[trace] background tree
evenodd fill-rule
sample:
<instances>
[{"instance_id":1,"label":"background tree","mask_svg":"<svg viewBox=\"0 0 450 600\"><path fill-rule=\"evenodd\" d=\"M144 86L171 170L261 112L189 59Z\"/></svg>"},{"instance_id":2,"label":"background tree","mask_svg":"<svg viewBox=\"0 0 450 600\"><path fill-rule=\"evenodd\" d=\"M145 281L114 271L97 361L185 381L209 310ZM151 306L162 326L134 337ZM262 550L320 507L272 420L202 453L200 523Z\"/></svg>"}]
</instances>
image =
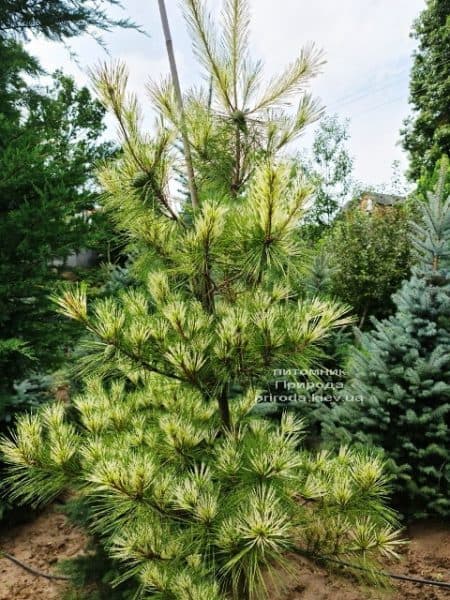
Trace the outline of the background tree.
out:
<instances>
[{"instance_id":1,"label":"background tree","mask_svg":"<svg viewBox=\"0 0 450 600\"><path fill-rule=\"evenodd\" d=\"M23 377L31 367L42 369L58 367L70 342L69 329L53 314L48 297L59 277L54 261L63 261L72 252L88 247L102 249L92 235L97 230L96 215L90 215L99 197L92 186L92 169L95 162L109 153L110 145L96 141L104 130L102 106L92 99L86 88L77 90L72 79L56 74L52 84L48 89L31 88L23 84L19 62L5 63L4 89L0 91L0 100L5 116L0 122L0 208L2 215L0 226L0 322L4 351L1 358L3 377L1 387L4 403L11 392L14 381ZM20 56L30 68L34 64L16 45L8 47L17 61ZM37 360L33 363L20 351L25 345ZM16 345L6 352L13 339ZM9 77L5 77L9 66Z\"/></svg>"},{"instance_id":2,"label":"background tree","mask_svg":"<svg viewBox=\"0 0 450 600\"><path fill-rule=\"evenodd\" d=\"M413 107L413 114L406 122L402 132L403 146L410 154L410 179L417 180L427 172L432 172L441 155L450 153L450 109L448 100L450 93L450 0L427 0L427 5L415 23L412 35L418 42L418 49L415 53L410 82L410 101Z\"/></svg>"},{"instance_id":3,"label":"background tree","mask_svg":"<svg viewBox=\"0 0 450 600\"><path fill-rule=\"evenodd\" d=\"M331 267L329 276L331 291L336 297L352 306L360 319L361 327L369 314L381 317L388 315L392 309L391 294L396 291L407 276L413 259L409 239L410 210L408 204L377 210L367 213L358 207L345 211L335 224L325 242Z\"/></svg>"},{"instance_id":4,"label":"background tree","mask_svg":"<svg viewBox=\"0 0 450 600\"><path fill-rule=\"evenodd\" d=\"M391 177L389 182L374 186L365 186L363 189L360 183L358 187L360 187L359 194L370 191L382 193L406 198L411 193L411 185L407 180L399 160L393 160L391 167Z\"/></svg>"},{"instance_id":5,"label":"background tree","mask_svg":"<svg viewBox=\"0 0 450 600\"><path fill-rule=\"evenodd\" d=\"M345 143L349 138L348 127L349 121L340 121L337 115L322 117L318 128L315 133L310 160L306 162L306 171L314 187L310 208L305 222L314 224L315 236L320 235L331 223L337 211L349 198L353 183L352 176L353 160L350 156Z\"/></svg>"},{"instance_id":6,"label":"background tree","mask_svg":"<svg viewBox=\"0 0 450 600\"><path fill-rule=\"evenodd\" d=\"M0 337L0 366L3 374L0 383L0 421L10 416L5 407L12 402L11 410L24 403L11 396L16 381L28 375L30 369L54 368L58 365L70 340L64 336L74 330L61 322L49 308L48 296L56 280L55 263L63 261L72 251L94 246L102 251L107 245L110 232L100 211L91 213L98 197L94 190L92 175L94 162L111 152L108 144L97 141L104 130L102 105L92 99L87 89L76 89L73 80L58 73L48 88L40 87L38 77L43 74L36 60L28 54L18 40L32 34L40 34L55 40L64 40L84 32L93 33L129 23L110 19L104 9L115 2L66 1L42 2L31 0L12 2L0 1L0 58L2 66L0 78L0 210L2 217L0 225Z\"/></svg>"},{"instance_id":7,"label":"background tree","mask_svg":"<svg viewBox=\"0 0 450 600\"><path fill-rule=\"evenodd\" d=\"M434 169L424 173L417 182L417 186L415 194L420 201L427 201L429 192L429 190L434 189L438 185L442 170L442 163L447 160L445 154L436 164ZM450 195L450 177L447 176L444 186L444 196L446 197Z\"/></svg>"},{"instance_id":8,"label":"background tree","mask_svg":"<svg viewBox=\"0 0 450 600\"><path fill-rule=\"evenodd\" d=\"M267 135L275 130L268 108L304 87L314 73L315 55L303 52L300 59L248 106L262 107L254 130L261 136L252 151L247 144L246 115L231 119L219 107L202 126L221 133L220 155L207 148L206 161L225 174L230 155L233 159L228 181L221 179L215 189L207 177L196 178L200 202L198 210L177 209L168 185L180 163L177 121L159 120L153 136L142 133L136 99L126 93L126 70L120 65L96 73L101 98L118 118L124 144L123 155L100 170L106 201L120 229L125 232L135 253L134 271L139 284L114 297L88 303L82 286L69 290L57 301L63 313L82 323L93 336L81 367L88 376L84 393L76 399L77 425L66 420L65 407L58 404L20 420L13 440L3 441L4 458L10 463L14 499L48 501L67 487L80 491L92 502L92 522L111 554L123 563L125 574L139 577L142 595L215 600L220 598L251 599L264 597L264 568L282 563L287 550L299 543L310 552L349 556L369 563L383 554L395 554L394 515L382 504L387 485L381 461L367 454L311 455L299 452L302 424L286 415L278 428L250 415L260 387L276 368L310 366L320 355L320 344L332 329L349 323L344 308L332 302L299 298L289 281L302 261L296 228L310 189L307 181L292 172L290 163L277 157L278 146L267 151ZM216 40L205 25L203 3L186 0L185 9L197 41L206 35L209 43L201 45L201 56L212 72L220 64L213 87L213 107L247 88L254 77L247 69L246 37L249 5L244 0L225 2L222 30ZM297 134L315 115L314 103L302 104L302 127L295 121ZM211 62L221 39L221 58ZM236 161L238 144L247 162ZM194 157L198 164L202 157L194 145ZM197 109L187 102L187 124L190 110ZM194 114L211 110L207 104Z\"/></svg>"},{"instance_id":9,"label":"background tree","mask_svg":"<svg viewBox=\"0 0 450 600\"><path fill-rule=\"evenodd\" d=\"M115 27L136 27L133 23L126 19L119 20L111 18L106 9L116 6L121 7L121 3L117 0L0 0L0 36L23 38L33 34L40 34L50 39L61 41L86 33L94 35L100 31L108 31Z\"/></svg>"},{"instance_id":10,"label":"background tree","mask_svg":"<svg viewBox=\"0 0 450 600\"><path fill-rule=\"evenodd\" d=\"M362 403L344 402L331 413L332 423L327 428L332 438L374 445L383 449L392 460L397 477L396 484L397 500L402 511L417 517L433 515L449 516L450 512L450 468L448 442L450 426L450 200L443 197L445 174L444 168L437 190L422 204L423 222L415 226L412 240L421 259L420 264L414 268L412 276L393 297L396 308L395 315L384 321L374 321L375 331L363 335L360 347L354 351L350 365L350 380L345 392L345 397L358 396L364 398Z\"/></svg>"}]
</instances>

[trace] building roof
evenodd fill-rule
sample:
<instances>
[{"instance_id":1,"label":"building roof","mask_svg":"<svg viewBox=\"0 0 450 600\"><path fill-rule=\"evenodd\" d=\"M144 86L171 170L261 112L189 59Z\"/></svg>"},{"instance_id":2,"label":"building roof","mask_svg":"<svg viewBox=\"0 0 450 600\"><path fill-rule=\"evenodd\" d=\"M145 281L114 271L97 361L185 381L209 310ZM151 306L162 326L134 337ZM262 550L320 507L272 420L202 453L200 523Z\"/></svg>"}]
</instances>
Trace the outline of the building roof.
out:
<instances>
[{"instance_id":1,"label":"building roof","mask_svg":"<svg viewBox=\"0 0 450 600\"><path fill-rule=\"evenodd\" d=\"M392 206L402 202L406 199L404 197L396 195L373 192L364 192L361 194L360 201L367 199L371 199L375 204L387 206Z\"/></svg>"},{"instance_id":2,"label":"building roof","mask_svg":"<svg viewBox=\"0 0 450 600\"><path fill-rule=\"evenodd\" d=\"M360 194L359 198L354 198L346 202L341 208L341 212L345 212L359 205L364 201L371 200L374 205L383 206L393 206L402 203L407 199L405 197L391 194L387 194L378 192L367 191Z\"/></svg>"}]
</instances>

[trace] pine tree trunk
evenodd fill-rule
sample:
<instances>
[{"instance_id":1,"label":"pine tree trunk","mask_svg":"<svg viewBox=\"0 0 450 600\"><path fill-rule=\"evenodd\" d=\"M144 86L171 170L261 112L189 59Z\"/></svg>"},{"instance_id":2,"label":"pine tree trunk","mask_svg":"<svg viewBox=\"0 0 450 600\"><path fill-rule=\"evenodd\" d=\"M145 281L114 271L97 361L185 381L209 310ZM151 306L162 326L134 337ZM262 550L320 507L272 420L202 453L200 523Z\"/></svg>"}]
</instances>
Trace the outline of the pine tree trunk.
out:
<instances>
[{"instance_id":1,"label":"pine tree trunk","mask_svg":"<svg viewBox=\"0 0 450 600\"><path fill-rule=\"evenodd\" d=\"M218 398L219 409L221 417L222 422L225 429L231 429L231 420L229 408L228 393L228 385L225 385L220 394Z\"/></svg>"}]
</instances>

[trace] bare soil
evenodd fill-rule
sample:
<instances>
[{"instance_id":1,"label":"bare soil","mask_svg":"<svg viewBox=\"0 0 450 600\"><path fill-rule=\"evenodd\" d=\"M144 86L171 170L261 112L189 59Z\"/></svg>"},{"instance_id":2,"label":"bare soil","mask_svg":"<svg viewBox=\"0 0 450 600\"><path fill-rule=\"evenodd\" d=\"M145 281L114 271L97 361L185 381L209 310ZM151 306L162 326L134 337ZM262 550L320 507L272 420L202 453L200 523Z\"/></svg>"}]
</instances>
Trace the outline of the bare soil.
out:
<instances>
[{"instance_id":1,"label":"bare soil","mask_svg":"<svg viewBox=\"0 0 450 600\"><path fill-rule=\"evenodd\" d=\"M80 555L83 551L87 543L87 539L83 532L69 523L66 517L51 506L31 522L13 527L6 531L0 533L0 549L14 556L23 562L42 572L55 574L58 561ZM55 600L59 599L66 585L64 581L50 580L40 577L34 576L5 558L0 558L0 600Z\"/></svg>"},{"instance_id":2,"label":"bare soil","mask_svg":"<svg viewBox=\"0 0 450 600\"><path fill-rule=\"evenodd\" d=\"M450 590L432 586L415 584L411 582L392 581L391 589L376 589L360 584L337 570L332 571L326 570L306 559L292 556L293 574L283 577L284 589L277 593L270 593L271 600L450 600ZM408 529L405 536L410 541L403 554L401 560L385 565L385 570L394 573L423 579L450 582L450 525L429 521L415 524Z\"/></svg>"},{"instance_id":3,"label":"bare soil","mask_svg":"<svg viewBox=\"0 0 450 600\"><path fill-rule=\"evenodd\" d=\"M271 600L450 600L450 591L434 587L396 581L392 590L373 590L336 572L331 573L305 559L292 557L292 571L287 575L274 574L270 594ZM0 548L39 570L48 573L54 573L58 561L82 554L88 540L83 532L71 525L57 509L50 507L30 523L14 527L0 534ZM400 563L385 565L389 571L412 576L450 582L450 525L428 521L413 525L407 533L411 542L404 554ZM0 600L58 600L66 583L34 576L4 558L0 558Z\"/></svg>"}]
</instances>

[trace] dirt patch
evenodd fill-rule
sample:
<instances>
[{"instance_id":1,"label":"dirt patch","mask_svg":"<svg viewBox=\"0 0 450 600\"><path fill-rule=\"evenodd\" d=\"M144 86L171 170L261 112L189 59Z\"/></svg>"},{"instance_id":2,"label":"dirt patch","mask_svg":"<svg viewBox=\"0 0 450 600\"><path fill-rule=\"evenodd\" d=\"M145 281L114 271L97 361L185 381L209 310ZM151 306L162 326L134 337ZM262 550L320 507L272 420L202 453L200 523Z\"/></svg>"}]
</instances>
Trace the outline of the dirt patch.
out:
<instances>
[{"instance_id":1,"label":"dirt patch","mask_svg":"<svg viewBox=\"0 0 450 600\"><path fill-rule=\"evenodd\" d=\"M268 581L269 600L361 600L377 598L374 591L364 587L346 577L342 577L323 568L305 558L293 555L289 557L290 561L287 572L282 574L278 573L273 575L272 581ZM385 594L379 598L390 598Z\"/></svg>"},{"instance_id":2,"label":"dirt patch","mask_svg":"<svg viewBox=\"0 0 450 600\"><path fill-rule=\"evenodd\" d=\"M14 527L8 531L0 533L0 548L36 569L46 573L56 573L57 561L78 555L82 553L87 541L86 536L80 530L68 523L67 518L53 507L46 510L31 522ZM66 582L50 580L32 575L4 558L0 558L0 600L55 600L60 598Z\"/></svg>"},{"instance_id":3,"label":"dirt patch","mask_svg":"<svg viewBox=\"0 0 450 600\"><path fill-rule=\"evenodd\" d=\"M305 559L291 556L289 573L274 573L270 583L270 600L450 600L450 591L443 589L403 582L394 583L394 590L388 591L371 589L343 576L336 572L332 573ZM0 533L0 547L35 568L48 573L55 573L57 561L83 554L87 539L83 532L68 523L66 517L53 507L48 509L30 523L15 527L4 533ZM416 524L409 529L408 535L411 542L400 562L386 567L392 572L428 579L450 582L450 526L428 521ZM58 600L64 588L64 582L51 581L32 575L5 559L0 559L0 600Z\"/></svg>"},{"instance_id":4,"label":"dirt patch","mask_svg":"<svg viewBox=\"0 0 450 600\"><path fill-rule=\"evenodd\" d=\"M391 590L375 589L361 585L336 571L332 572L326 570L306 559L291 557L292 572L283 577L283 584L281 592L270 592L270 600L450 600L450 590L406 582L393 581ZM386 564L385 568L388 572L424 579L450 582L450 526L435 522L427 521L415 524L409 528L405 535L410 541L403 554L400 562ZM274 581L273 589L281 585L280 581Z\"/></svg>"},{"instance_id":5,"label":"dirt patch","mask_svg":"<svg viewBox=\"0 0 450 600\"><path fill-rule=\"evenodd\" d=\"M450 582L450 528L448 524L430 521L415 523L408 529L408 536L410 543L406 554L401 564L396 566L396 572L416 577L441 581ZM395 600L448 600L450 596L450 590L441 589L429 586L420 586L409 583L401 583L398 587L401 591Z\"/></svg>"}]
</instances>

